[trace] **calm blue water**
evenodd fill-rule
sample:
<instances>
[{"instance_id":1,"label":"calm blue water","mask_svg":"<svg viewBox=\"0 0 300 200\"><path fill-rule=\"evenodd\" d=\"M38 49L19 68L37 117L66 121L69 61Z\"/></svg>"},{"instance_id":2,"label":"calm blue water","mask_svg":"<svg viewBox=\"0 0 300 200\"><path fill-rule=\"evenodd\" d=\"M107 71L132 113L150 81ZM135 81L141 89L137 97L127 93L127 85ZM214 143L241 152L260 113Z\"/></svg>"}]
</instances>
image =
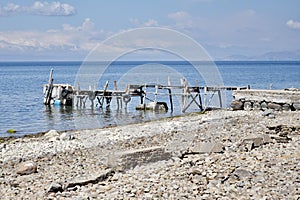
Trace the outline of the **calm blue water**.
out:
<instances>
[{"instance_id":1,"label":"calm blue water","mask_svg":"<svg viewBox=\"0 0 300 200\"><path fill-rule=\"evenodd\" d=\"M0 137L9 136L6 132L9 128L17 130L16 136L20 136L26 134L32 134L45 131L52 129L63 130L95 128L103 126L129 123L163 117L172 115L170 112L158 115L151 112L143 112L135 111L134 107L138 102L138 100L130 102L128 109L117 112L116 104L113 100L111 108L102 110L98 108L92 109L88 107L85 109L79 109L66 107L44 106L43 101L42 85L47 83L50 69L54 68L54 83L68 83L73 85L82 62L4 62L0 64ZM293 87L300 88L300 62L216 62L217 66L223 80L225 86L245 86L249 85L254 89L269 89L271 83L273 89L281 89ZM154 78L146 74L147 79L138 74L133 70L136 66L146 64L139 62L118 62L112 64L99 81L98 89L102 88L106 80L110 81L110 88L112 88L112 81L120 79L128 70L132 70L133 77L129 77L124 80L137 80L140 78L146 82L152 81L154 83L159 81L159 70L149 71L149 73L157 73ZM190 83L194 84L194 80L199 80L199 86L205 83L186 62L163 62L162 64L182 73ZM176 109L173 114L174 115L181 114L180 110Z\"/></svg>"}]
</instances>

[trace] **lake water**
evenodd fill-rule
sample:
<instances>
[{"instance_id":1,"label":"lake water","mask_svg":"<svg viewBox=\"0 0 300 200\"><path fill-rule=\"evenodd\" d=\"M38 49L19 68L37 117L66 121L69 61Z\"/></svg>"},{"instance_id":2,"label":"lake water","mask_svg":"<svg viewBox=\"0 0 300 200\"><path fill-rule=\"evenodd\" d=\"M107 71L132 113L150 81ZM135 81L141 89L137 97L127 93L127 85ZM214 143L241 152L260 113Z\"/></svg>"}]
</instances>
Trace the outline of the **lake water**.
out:
<instances>
[{"instance_id":1,"label":"lake water","mask_svg":"<svg viewBox=\"0 0 300 200\"><path fill-rule=\"evenodd\" d=\"M117 111L116 103L112 100L112 106L108 109L92 108L78 109L69 107L53 106L44 106L42 86L48 82L50 68L54 68L54 83L68 83L76 86L75 81L82 63L80 62L1 62L0 68L0 137L8 136L7 129L14 129L18 132L13 135L20 136L27 134L32 134L46 131L52 129L61 130L84 129L94 128L112 125L116 125L136 122L181 114L181 111L177 106L173 113L168 112L159 114L151 112L143 112L135 110L135 102L133 101L128 104L127 110L123 109ZM293 87L300 88L300 62L241 62L243 61L235 62L216 62L216 65L225 86L245 86L249 85L254 89L269 89L272 83L272 89L281 89ZM151 62L150 66L145 62L114 62L105 72L98 83L98 89L102 89L106 80L110 80L110 87L111 89L113 80L133 81L139 81L139 83L161 83L160 75L175 72L179 72L176 76L172 76L171 81L178 81L181 74L193 85L195 80L199 80L199 85L204 85L205 81L195 71L188 63L182 62ZM227 91L227 106L230 101L230 95ZM167 71L161 70L159 65L166 66ZM124 89L120 83L119 89ZM190 109L190 112L197 110ZM144 74L140 74L142 70ZM136 66L143 66L142 68Z\"/></svg>"}]
</instances>

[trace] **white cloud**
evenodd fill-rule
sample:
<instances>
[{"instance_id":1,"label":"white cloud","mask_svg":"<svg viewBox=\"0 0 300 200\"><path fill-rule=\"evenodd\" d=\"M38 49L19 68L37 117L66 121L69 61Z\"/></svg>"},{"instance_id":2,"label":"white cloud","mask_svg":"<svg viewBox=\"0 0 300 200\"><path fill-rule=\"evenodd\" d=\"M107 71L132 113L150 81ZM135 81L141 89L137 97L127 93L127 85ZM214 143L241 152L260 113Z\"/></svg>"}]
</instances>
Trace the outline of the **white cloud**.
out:
<instances>
[{"instance_id":1,"label":"white cloud","mask_svg":"<svg viewBox=\"0 0 300 200\"><path fill-rule=\"evenodd\" d=\"M182 11L177 11L179 12L171 13L168 15L169 18L174 20L177 21L181 21L186 20L191 18L190 14L186 13L188 12Z\"/></svg>"},{"instance_id":2,"label":"white cloud","mask_svg":"<svg viewBox=\"0 0 300 200\"><path fill-rule=\"evenodd\" d=\"M78 31L89 32L93 32L95 29L95 25L91 20L90 18L86 18L82 24L81 26L75 27L74 27L69 24L63 24L62 27L63 25L63 30L66 31Z\"/></svg>"},{"instance_id":3,"label":"white cloud","mask_svg":"<svg viewBox=\"0 0 300 200\"><path fill-rule=\"evenodd\" d=\"M294 29L300 29L300 22L295 21L291 20L290 20L288 21L287 21L286 25L291 28Z\"/></svg>"},{"instance_id":4,"label":"white cloud","mask_svg":"<svg viewBox=\"0 0 300 200\"><path fill-rule=\"evenodd\" d=\"M158 22L155 20L151 19L147 21L143 24L148 27L153 26L158 26Z\"/></svg>"},{"instance_id":5,"label":"white cloud","mask_svg":"<svg viewBox=\"0 0 300 200\"><path fill-rule=\"evenodd\" d=\"M150 27L159 26L158 22L157 21L153 19L149 19L148 21L142 22L139 20L135 18L133 18L129 20L134 26L141 27Z\"/></svg>"},{"instance_id":6,"label":"white cloud","mask_svg":"<svg viewBox=\"0 0 300 200\"><path fill-rule=\"evenodd\" d=\"M51 53L58 53L60 49L63 52L78 52L86 54L96 46L100 42L107 37L110 33L100 30L96 30L92 21L88 18L79 26L75 27L68 24L64 24L61 29L52 29L44 32L42 31L4 31L0 32L0 52L12 51L16 53L16 54L24 52L31 53L32 55L43 52L46 54Z\"/></svg>"},{"instance_id":7,"label":"white cloud","mask_svg":"<svg viewBox=\"0 0 300 200\"><path fill-rule=\"evenodd\" d=\"M172 19L175 23L175 27L176 29L180 29L189 28L193 26L194 22L194 20L192 16L188 13L184 11L177 11L179 12L171 13L168 16L168 18Z\"/></svg>"},{"instance_id":8,"label":"white cloud","mask_svg":"<svg viewBox=\"0 0 300 200\"><path fill-rule=\"evenodd\" d=\"M76 9L72 6L68 4L59 2L60 1L55 1L50 3L48 2L43 2L37 1L32 4L33 5L27 6L19 5L12 3L8 3L7 5L3 6L0 5L0 16L5 16L21 14L37 15L50 16L68 16L76 14Z\"/></svg>"}]
</instances>

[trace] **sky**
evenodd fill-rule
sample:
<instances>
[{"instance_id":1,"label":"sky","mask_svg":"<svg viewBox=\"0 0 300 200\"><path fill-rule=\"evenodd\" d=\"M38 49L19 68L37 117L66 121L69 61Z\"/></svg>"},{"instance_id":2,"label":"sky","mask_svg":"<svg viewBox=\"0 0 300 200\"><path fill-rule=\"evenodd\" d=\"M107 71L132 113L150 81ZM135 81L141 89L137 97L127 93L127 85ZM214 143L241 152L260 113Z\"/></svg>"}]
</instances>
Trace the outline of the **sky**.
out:
<instances>
[{"instance_id":1,"label":"sky","mask_svg":"<svg viewBox=\"0 0 300 200\"><path fill-rule=\"evenodd\" d=\"M214 60L224 60L236 57L241 58L250 58L257 57L271 52L281 56L290 53L300 53L300 0L294 0L182 0L139 0L123 1L112 0L108 1L100 0L68 0L62 1L0 0L0 61L19 61L84 60L87 56L98 44L115 35L135 28L154 27L159 27L174 30L186 35L202 46Z\"/></svg>"}]
</instances>

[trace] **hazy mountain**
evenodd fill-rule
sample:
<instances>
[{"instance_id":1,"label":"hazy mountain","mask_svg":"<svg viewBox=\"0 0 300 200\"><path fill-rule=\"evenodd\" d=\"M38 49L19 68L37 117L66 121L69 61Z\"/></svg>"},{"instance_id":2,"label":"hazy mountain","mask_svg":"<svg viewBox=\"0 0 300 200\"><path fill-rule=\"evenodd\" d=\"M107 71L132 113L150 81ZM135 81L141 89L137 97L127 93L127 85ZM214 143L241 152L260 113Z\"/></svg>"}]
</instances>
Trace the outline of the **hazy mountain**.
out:
<instances>
[{"instance_id":1,"label":"hazy mountain","mask_svg":"<svg viewBox=\"0 0 300 200\"><path fill-rule=\"evenodd\" d=\"M243 55L231 55L229 56L228 56L224 58L220 59L222 60L227 61L242 61L251 60L251 58L247 56Z\"/></svg>"},{"instance_id":2,"label":"hazy mountain","mask_svg":"<svg viewBox=\"0 0 300 200\"><path fill-rule=\"evenodd\" d=\"M300 50L296 51L293 51L295 52L289 51L273 52L269 52L259 56L252 58L255 60L268 60L272 61L287 60L300 60Z\"/></svg>"},{"instance_id":3,"label":"hazy mountain","mask_svg":"<svg viewBox=\"0 0 300 200\"><path fill-rule=\"evenodd\" d=\"M247 56L243 55L232 55L222 58L222 60L235 61L241 60L243 61L247 60L252 61L300 61L300 50L296 51L288 51L272 52L268 52L264 54L252 57Z\"/></svg>"}]
</instances>

